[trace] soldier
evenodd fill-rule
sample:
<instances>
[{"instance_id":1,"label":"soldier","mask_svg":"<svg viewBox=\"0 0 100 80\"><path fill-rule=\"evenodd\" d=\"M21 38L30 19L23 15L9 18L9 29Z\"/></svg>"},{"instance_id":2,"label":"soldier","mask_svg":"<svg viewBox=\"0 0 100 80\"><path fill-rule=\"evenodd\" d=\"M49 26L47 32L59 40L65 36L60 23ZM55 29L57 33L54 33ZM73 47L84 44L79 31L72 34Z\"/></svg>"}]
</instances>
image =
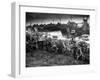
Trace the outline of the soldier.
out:
<instances>
[{"instance_id":1,"label":"soldier","mask_svg":"<svg viewBox=\"0 0 100 80\"><path fill-rule=\"evenodd\" d=\"M88 33L89 35L89 27L88 18L86 17L84 18L83 19L83 24L82 22L83 25L82 26L83 34L86 33L84 34Z\"/></svg>"}]
</instances>

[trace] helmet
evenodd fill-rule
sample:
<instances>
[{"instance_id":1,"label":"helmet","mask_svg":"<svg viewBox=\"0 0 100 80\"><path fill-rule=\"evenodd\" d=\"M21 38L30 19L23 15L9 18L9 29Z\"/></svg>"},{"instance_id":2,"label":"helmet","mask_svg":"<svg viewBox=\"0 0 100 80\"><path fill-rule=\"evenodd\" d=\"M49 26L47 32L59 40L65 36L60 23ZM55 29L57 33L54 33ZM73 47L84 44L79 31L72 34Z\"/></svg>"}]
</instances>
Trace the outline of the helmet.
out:
<instances>
[{"instance_id":1,"label":"helmet","mask_svg":"<svg viewBox=\"0 0 100 80\"><path fill-rule=\"evenodd\" d=\"M89 18L85 17L84 16L83 21L87 21L88 19Z\"/></svg>"}]
</instances>

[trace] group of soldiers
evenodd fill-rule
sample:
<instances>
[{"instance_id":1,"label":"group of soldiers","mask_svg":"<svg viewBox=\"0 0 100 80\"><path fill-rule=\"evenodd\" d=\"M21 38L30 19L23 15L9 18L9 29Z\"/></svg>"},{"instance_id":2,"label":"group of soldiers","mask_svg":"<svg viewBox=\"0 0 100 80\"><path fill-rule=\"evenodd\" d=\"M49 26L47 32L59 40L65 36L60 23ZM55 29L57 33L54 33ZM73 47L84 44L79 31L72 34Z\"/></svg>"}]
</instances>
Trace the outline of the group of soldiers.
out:
<instances>
[{"instance_id":1,"label":"group of soldiers","mask_svg":"<svg viewBox=\"0 0 100 80\"><path fill-rule=\"evenodd\" d=\"M45 37L45 39L43 40L39 40L39 36L35 34L35 36L31 36L27 34L26 37L26 52L37 50L44 50L52 54L61 54L73 56L75 59L80 60L78 59L85 60L89 61L89 45L85 42L77 42L72 39L73 40L66 40L68 39L64 40L57 40Z\"/></svg>"}]
</instances>

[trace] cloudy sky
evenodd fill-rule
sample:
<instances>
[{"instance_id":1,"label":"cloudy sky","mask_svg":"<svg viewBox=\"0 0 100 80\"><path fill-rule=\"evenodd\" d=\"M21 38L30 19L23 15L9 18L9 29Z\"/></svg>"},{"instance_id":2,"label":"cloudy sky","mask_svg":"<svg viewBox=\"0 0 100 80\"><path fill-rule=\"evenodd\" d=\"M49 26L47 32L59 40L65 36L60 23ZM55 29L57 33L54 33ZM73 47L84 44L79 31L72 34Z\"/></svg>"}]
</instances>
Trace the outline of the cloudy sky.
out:
<instances>
[{"instance_id":1,"label":"cloudy sky","mask_svg":"<svg viewBox=\"0 0 100 80\"><path fill-rule=\"evenodd\" d=\"M89 21L89 15L81 15L67 14L60 14L46 13L34 13L26 12L26 25L30 25L30 23L33 24L44 24L55 23L55 24L59 22L66 24L67 24L68 20L70 20L72 18L73 21L77 23L81 23L82 22L84 17L87 17Z\"/></svg>"}]
</instances>

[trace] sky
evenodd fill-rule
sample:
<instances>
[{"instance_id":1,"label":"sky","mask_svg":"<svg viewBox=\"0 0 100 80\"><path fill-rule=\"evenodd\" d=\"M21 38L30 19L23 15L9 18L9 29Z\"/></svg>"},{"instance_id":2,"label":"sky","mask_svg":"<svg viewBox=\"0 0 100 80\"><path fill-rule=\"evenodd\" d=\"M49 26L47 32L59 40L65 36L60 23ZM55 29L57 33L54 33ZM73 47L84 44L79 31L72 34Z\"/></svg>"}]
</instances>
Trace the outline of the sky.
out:
<instances>
[{"instance_id":1,"label":"sky","mask_svg":"<svg viewBox=\"0 0 100 80\"><path fill-rule=\"evenodd\" d=\"M31 25L38 24L45 24L54 23L55 24L59 22L64 24L68 24L67 23L71 18L72 20L73 21L77 23L82 23L84 17L87 17L89 22L89 15L82 15L68 14L62 14L54 13L56 14L52 13L38 13L26 12L26 26L30 25L31 23Z\"/></svg>"}]
</instances>

